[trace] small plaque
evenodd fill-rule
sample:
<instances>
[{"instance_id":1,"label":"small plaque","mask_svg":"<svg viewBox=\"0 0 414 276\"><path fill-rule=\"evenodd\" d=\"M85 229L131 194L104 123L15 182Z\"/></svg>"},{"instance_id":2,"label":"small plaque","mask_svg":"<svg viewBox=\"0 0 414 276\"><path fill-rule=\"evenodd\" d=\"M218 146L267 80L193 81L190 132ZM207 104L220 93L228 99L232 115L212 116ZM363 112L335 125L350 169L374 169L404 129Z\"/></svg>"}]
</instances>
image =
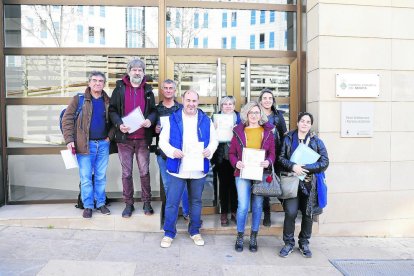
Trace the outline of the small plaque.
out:
<instances>
[{"instance_id":1,"label":"small plaque","mask_svg":"<svg viewBox=\"0 0 414 276\"><path fill-rule=\"evenodd\" d=\"M336 97L379 97L380 93L380 78L378 74L336 74Z\"/></svg>"},{"instance_id":2,"label":"small plaque","mask_svg":"<svg viewBox=\"0 0 414 276\"><path fill-rule=\"evenodd\" d=\"M341 137L373 137L373 121L374 105L373 103L349 102L342 102L341 113Z\"/></svg>"}]
</instances>

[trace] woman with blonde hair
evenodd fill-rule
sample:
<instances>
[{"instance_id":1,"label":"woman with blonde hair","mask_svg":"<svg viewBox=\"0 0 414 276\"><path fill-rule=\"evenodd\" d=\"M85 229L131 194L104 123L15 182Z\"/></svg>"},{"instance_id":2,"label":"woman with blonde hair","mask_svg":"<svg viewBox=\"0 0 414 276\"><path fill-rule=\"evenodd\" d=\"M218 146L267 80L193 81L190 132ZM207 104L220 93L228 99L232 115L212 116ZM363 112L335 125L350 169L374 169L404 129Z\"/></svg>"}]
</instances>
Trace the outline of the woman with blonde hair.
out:
<instances>
[{"instance_id":1,"label":"woman with blonde hair","mask_svg":"<svg viewBox=\"0 0 414 276\"><path fill-rule=\"evenodd\" d=\"M229 152L229 159L231 164L235 169L236 185L238 197L237 220L237 236L235 246L235 250L239 252L243 251L245 224L246 224L251 196L252 196L252 219L251 232L249 244L249 251L256 252L258 248L257 241L257 235L259 230L263 201L263 196L258 196L251 193L253 181L248 179L244 179L240 177L240 170L244 168L242 158L243 148L261 149L265 151L265 160L259 164L264 169L268 168L275 162L275 152L274 137L272 132L273 126L267 122L267 117L263 109L258 102L249 102L241 109L241 123L236 126L233 130L234 135L231 141Z\"/></svg>"},{"instance_id":2,"label":"woman with blonde hair","mask_svg":"<svg viewBox=\"0 0 414 276\"><path fill-rule=\"evenodd\" d=\"M230 142L220 142L210 162L215 165L214 170L217 173L219 181L219 197L221 212L221 226L229 226L228 214L231 213L231 220L236 221L237 199L237 195L235 183L235 178L233 174L233 168L230 163L228 154L230 145ZM240 116L239 112L235 111L235 98L232 96L224 96L220 101L220 112L217 114L225 114L232 115L233 119L233 126L240 123ZM214 122L214 115L213 120Z\"/></svg>"}]
</instances>

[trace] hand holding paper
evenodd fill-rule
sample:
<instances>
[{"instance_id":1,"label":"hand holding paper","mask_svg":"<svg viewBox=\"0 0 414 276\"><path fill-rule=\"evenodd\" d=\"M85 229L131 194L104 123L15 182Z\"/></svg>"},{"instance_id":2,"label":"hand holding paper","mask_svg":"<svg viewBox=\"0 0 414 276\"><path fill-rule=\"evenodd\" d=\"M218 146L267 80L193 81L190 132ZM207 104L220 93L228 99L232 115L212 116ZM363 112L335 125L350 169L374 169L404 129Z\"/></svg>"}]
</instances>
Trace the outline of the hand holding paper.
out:
<instances>
[{"instance_id":1,"label":"hand holding paper","mask_svg":"<svg viewBox=\"0 0 414 276\"><path fill-rule=\"evenodd\" d=\"M240 177L244 179L257 180L261 181L262 180L263 172L263 167L261 166L261 162L263 162L265 158L265 151L260 149L243 148L242 159L242 160L244 167L241 171L240 173Z\"/></svg>"},{"instance_id":2,"label":"hand holding paper","mask_svg":"<svg viewBox=\"0 0 414 276\"><path fill-rule=\"evenodd\" d=\"M123 124L125 127L129 127L128 133L132 133L141 128L145 120L145 119L139 107L136 108L126 116L122 118Z\"/></svg>"}]
</instances>

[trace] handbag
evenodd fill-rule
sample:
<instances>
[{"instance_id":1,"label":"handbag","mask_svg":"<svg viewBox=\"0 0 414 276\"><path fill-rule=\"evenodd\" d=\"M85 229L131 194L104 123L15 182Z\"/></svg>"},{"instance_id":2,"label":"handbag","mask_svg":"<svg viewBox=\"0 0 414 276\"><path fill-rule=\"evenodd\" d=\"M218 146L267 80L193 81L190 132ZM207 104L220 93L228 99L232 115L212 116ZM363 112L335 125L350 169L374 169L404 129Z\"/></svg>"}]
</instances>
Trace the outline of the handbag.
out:
<instances>
[{"instance_id":1,"label":"handbag","mask_svg":"<svg viewBox=\"0 0 414 276\"><path fill-rule=\"evenodd\" d=\"M288 199L297 197L299 182L299 178L293 173L283 173L282 171L281 177L281 181L282 195L278 197L281 199Z\"/></svg>"},{"instance_id":2,"label":"handbag","mask_svg":"<svg viewBox=\"0 0 414 276\"><path fill-rule=\"evenodd\" d=\"M282 190L280 181L279 177L275 174L273 166L273 164L271 164L271 170L268 172L264 172L263 175L263 179L261 182L259 181L253 184L252 191L253 194L261 196L270 197L278 197L282 194Z\"/></svg>"}]
</instances>

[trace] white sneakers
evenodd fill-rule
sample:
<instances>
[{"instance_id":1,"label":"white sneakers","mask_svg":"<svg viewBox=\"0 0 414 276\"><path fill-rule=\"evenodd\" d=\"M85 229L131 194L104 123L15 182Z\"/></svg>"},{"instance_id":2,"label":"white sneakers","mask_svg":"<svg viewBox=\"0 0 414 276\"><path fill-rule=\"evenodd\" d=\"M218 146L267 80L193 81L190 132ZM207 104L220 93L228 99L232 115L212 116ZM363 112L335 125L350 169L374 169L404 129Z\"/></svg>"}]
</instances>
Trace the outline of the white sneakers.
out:
<instances>
[{"instance_id":1,"label":"white sneakers","mask_svg":"<svg viewBox=\"0 0 414 276\"><path fill-rule=\"evenodd\" d=\"M195 234L197 235L190 236L191 238L197 246L204 246L205 243L201 235L199 234ZM163 248L168 248L171 246L173 239L167 236L164 236L161 241L160 246Z\"/></svg>"},{"instance_id":2,"label":"white sneakers","mask_svg":"<svg viewBox=\"0 0 414 276\"><path fill-rule=\"evenodd\" d=\"M169 248L171 246L173 239L167 236L164 236L161 241L160 247L161 246L163 248Z\"/></svg>"},{"instance_id":3,"label":"white sneakers","mask_svg":"<svg viewBox=\"0 0 414 276\"><path fill-rule=\"evenodd\" d=\"M204 246L205 243L201 235L200 234L196 234L196 235L191 236L191 238L197 246Z\"/></svg>"}]
</instances>

